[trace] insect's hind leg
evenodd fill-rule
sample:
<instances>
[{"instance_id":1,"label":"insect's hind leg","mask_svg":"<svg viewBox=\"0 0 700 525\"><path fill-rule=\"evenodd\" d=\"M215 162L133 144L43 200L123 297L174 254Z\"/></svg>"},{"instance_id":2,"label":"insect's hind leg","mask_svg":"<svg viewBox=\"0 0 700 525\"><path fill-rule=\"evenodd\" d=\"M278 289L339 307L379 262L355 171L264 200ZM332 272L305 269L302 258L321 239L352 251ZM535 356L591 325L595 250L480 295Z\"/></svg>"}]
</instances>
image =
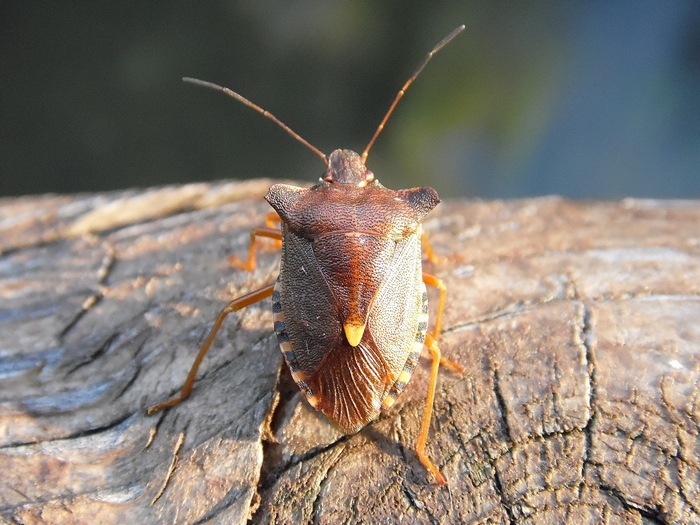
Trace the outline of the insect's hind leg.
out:
<instances>
[{"instance_id":1,"label":"insect's hind leg","mask_svg":"<svg viewBox=\"0 0 700 525\"><path fill-rule=\"evenodd\" d=\"M266 226L253 228L250 233L251 239L249 247L247 260L245 262L235 256L228 257L231 265L243 270L252 271L255 269L256 259L256 248L258 244L258 238L267 238L274 239L276 248L281 247L282 234L280 230L276 225L282 220L275 211L267 213L265 220Z\"/></svg>"},{"instance_id":2,"label":"insect's hind leg","mask_svg":"<svg viewBox=\"0 0 700 525\"><path fill-rule=\"evenodd\" d=\"M203 359L227 316L231 313L258 302L267 297L272 296L274 289L274 283L265 287L235 299L228 303L228 305L222 309L207 337L200 349L179 394L168 400L159 404L152 406L147 409L148 414L152 414L165 408L178 404L185 399L191 394L198 369Z\"/></svg>"},{"instance_id":3,"label":"insect's hind leg","mask_svg":"<svg viewBox=\"0 0 700 525\"><path fill-rule=\"evenodd\" d=\"M432 411L434 400L439 367L441 363L441 352L435 339L428 333L426 336L425 345L429 350L432 360L431 374L430 379L423 418L419 435L416 445L415 450L418 457L423 464L436 478L439 484L443 485L447 482L445 478L430 459L425 453L425 448L429 433Z\"/></svg>"}]
</instances>

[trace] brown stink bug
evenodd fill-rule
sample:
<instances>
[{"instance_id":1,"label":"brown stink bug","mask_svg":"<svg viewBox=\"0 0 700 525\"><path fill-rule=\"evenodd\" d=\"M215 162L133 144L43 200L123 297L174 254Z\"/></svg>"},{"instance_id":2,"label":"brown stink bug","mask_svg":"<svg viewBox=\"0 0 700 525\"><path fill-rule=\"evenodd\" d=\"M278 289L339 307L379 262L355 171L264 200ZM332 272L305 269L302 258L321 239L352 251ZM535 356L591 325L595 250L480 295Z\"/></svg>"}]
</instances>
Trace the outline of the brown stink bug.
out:
<instances>
[{"instance_id":1,"label":"brown stink bug","mask_svg":"<svg viewBox=\"0 0 700 525\"><path fill-rule=\"evenodd\" d=\"M272 185L265 198L275 211L267 216L266 226L252 229L247 261L232 260L240 268L251 270L255 267L255 248L259 236L281 241L282 253L278 281L230 302L220 313L193 364L179 395L148 409L149 414L178 403L190 395L199 365L227 315L271 296L275 331L285 360L298 387L314 409L322 411L344 433L355 433L377 417L382 409L390 407L410 379L424 345L433 359L423 421L415 450L422 463L444 484L446 480L425 453L439 364L445 364L461 373L463 367L441 358L437 343L445 301L445 286L440 279L422 272L421 243L429 260L435 259L422 231L422 220L440 201L434 188L424 187L394 191L382 186L365 164L368 153L396 105L432 56L465 28L461 25L434 47L402 87L362 155L349 150L335 150L328 157L266 111L227 88L187 77L184 81L221 91L268 117L322 158L327 169L319 184L307 189L283 184ZM428 308L426 284L438 288L440 297L434 331L428 333Z\"/></svg>"}]
</instances>

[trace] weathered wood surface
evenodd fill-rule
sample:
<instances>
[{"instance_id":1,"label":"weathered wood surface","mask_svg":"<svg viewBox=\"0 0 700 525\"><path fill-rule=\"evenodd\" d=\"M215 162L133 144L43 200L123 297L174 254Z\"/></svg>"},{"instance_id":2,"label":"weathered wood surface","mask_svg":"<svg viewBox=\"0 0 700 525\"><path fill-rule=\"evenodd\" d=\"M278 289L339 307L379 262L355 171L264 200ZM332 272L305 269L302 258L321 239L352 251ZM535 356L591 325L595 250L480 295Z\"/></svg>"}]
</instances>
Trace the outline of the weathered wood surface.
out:
<instances>
[{"instance_id":1,"label":"weathered wood surface","mask_svg":"<svg viewBox=\"0 0 700 525\"><path fill-rule=\"evenodd\" d=\"M227 300L273 281L278 260L274 251L262 252L258 269L250 275L227 267L229 254L245 254L249 229L260 222L267 208L260 198L270 183L260 182L200 185L89 196L52 196L0 201L0 510L0 516L11 523L245 523L250 515L255 523L700 523L700 202L627 201L612 203L576 203L554 198L501 202L446 202L425 223L435 249L448 259L431 269L448 283L448 300L441 345L444 355L467 366L462 379L444 371L440 378L429 454L449 480L449 488L436 486L408 446L416 440L427 382L428 362L422 363L396 405L368 428L353 436L342 436L304 404L286 372L272 330L268 301L231 316L203 365L191 399L151 418L143 410L177 391L214 316ZM161 496L153 505L175 456L174 470Z\"/></svg>"}]
</instances>

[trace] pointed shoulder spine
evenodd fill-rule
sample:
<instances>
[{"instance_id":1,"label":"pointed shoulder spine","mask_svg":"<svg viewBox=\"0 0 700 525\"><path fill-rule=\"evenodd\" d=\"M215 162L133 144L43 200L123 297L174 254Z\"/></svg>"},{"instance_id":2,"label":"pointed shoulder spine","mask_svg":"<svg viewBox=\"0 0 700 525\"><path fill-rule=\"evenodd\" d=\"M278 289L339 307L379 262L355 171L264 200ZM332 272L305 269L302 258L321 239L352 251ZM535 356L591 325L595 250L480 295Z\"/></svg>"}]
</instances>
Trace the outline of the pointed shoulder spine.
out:
<instances>
[{"instance_id":1,"label":"pointed shoulder spine","mask_svg":"<svg viewBox=\"0 0 700 525\"><path fill-rule=\"evenodd\" d=\"M274 184L268 191L264 198L282 218L284 220L288 220L291 211L297 201L301 198L309 191L308 189L286 184Z\"/></svg>"},{"instance_id":2,"label":"pointed shoulder spine","mask_svg":"<svg viewBox=\"0 0 700 525\"><path fill-rule=\"evenodd\" d=\"M441 202L436 191L432 187L421 187L402 190L397 190L397 197L409 206L420 220Z\"/></svg>"}]
</instances>

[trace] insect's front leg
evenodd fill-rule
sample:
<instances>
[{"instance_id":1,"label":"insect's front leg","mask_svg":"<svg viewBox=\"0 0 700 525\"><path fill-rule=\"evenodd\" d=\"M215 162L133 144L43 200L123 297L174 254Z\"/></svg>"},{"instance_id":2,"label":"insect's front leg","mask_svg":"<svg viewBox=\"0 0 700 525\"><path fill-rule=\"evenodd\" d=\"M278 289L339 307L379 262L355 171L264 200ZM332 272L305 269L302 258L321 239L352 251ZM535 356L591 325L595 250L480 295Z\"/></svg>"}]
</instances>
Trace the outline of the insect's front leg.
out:
<instances>
[{"instance_id":1,"label":"insect's front leg","mask_svg":"<svg viewBox=\"0 0 700 525\"><path fill-rule=\"evenodd\" d=\"M276 211L271 211L266 214L265 221L266 226L272 229L280 230L281 218ZM274 241L275 247L277 248L281 248L282 244L281 238Z\"/></svg>"},{"instance_id":2,"label":"insect's front leg","mask_svg":"<svg viewBox=\"0 0 700 525\"><path fill-rule=\"evenodd\" d=\"M437 264L442 262L447 259L445 257L436 255L431 246L428 240L427 235L423 232L421 235L421 241L423 249L424 250L426 259L432 263Z\"/></svg>"},{"instance_id":3,"label":"insect's front leg","mask_svg":"<svg viewBox=\"0 0 700 525\"><path fill-rule=\"evenodd\" d=\"M247 261L243 261L235 256L229 257L229 263L237 268L248 271L254 271L256 262L256 247L258 243L258 238L266 238L275 239L275 247L281 247L282 234L277 225L281 220L279 216L276 212L271 212L266 215L265 222L266 226L253 228L250 233L251 239L249 247Z\"/></svg>"}]
</instances>

